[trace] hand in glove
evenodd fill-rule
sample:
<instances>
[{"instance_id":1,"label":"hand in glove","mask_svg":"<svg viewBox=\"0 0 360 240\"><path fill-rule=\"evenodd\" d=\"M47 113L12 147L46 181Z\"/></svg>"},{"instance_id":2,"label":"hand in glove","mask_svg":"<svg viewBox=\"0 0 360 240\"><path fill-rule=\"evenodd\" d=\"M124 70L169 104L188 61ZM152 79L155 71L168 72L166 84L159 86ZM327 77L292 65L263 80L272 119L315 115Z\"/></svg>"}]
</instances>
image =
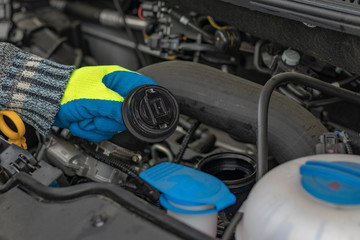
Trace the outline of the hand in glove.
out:
<instances>
[{"instance_id":1,"label":"hand in glove","mask_svg":"<svg viewBox=\"0 0 360 240\"><path fill-rule=\"evenodd\" d=\"M121 111L122 103L127 94L133 89L144 84L153 84L157 85L157 83L149 78L137 73L118 66L94 66L92 67L85 67L74 70L71 75L62 98L60 109L56 116L54 124L56 126L69 129L73 135L87 139L87 140L97 142L107 140L117 133L126 130L123 122Z\"/></svg>"}]
</instances>

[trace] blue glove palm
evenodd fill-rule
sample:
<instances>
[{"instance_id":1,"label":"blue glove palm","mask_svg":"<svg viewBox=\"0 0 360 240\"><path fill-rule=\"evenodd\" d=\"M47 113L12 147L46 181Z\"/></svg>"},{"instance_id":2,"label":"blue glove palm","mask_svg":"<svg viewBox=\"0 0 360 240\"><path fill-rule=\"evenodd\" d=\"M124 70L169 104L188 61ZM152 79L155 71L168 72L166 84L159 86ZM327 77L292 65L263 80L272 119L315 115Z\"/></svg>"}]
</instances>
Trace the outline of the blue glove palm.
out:
<instances>
[{"instance_id":1,"label":"blue glove palm","mask_svg":"<svg viewBox=\"0 0 360 240\"><path fill-rule=\"evenodd\" d=\"M97 66L95 67L84 67L76 70L72 73L64 93L59 111L55 119L54 125L63 128L69 128L73 135L81 137L91 141L97 142L106 140L110 138L118 132L126 130L122 118L121 109L122 103L126 95L133 89L144 84L153 84L158 85L153 80L135 72L130 71L124 68L117 66Z\"/></svg>"}]
</instances>

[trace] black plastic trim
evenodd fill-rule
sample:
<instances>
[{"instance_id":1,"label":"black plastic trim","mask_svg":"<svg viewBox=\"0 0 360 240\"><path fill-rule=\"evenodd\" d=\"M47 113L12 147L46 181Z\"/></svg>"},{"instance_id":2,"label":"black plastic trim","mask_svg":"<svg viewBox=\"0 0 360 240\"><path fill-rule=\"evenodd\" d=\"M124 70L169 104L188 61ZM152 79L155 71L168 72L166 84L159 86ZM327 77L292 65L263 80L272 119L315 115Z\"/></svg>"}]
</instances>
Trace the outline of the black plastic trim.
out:
<instances>
[{"instance_id":1,"label":"black plastic trim","mask_svg":"<svg viewBox=\"0 0 360 240\"><path fill-rule=\"evenodd\" d=\"M213 239L208 236L176 220L152 205L140 200L135 196L123 189L113 184L99 183L86 183L69 187L57 188L48 187L38 182L29 175L20 172L12 177L5 185L0 186L0 194L4 194L11 189L18 186L25 191L49 201L62 201L73 200L82 197L92 195L99 195L104 196L118 203L123 207L157 225L181 238L188 239Z\"/></svg>"}]
</instances>

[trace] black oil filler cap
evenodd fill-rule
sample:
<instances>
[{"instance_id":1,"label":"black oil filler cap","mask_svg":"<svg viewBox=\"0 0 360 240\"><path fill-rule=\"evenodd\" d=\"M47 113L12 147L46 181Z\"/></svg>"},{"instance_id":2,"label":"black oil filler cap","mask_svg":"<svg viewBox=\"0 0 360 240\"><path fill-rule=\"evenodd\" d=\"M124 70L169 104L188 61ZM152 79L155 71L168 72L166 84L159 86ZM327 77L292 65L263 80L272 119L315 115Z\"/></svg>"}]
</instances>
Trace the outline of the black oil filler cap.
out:
<instances>
[{"instance_id":1,"label":"black oil filler cap","mask_svg":"<svg viewBox=\"0 0 360 240\"><path fill-rule=\"evenodd\" d=\"M125 99L122 106L122 113L124 124L131 134L142 141L154 143L155 142L161 142L170 136L176 129L179 117L179 108L175 98L170 91L163 87L156 85L141 85L130 92Z\"/></svg>"}]
</instances>

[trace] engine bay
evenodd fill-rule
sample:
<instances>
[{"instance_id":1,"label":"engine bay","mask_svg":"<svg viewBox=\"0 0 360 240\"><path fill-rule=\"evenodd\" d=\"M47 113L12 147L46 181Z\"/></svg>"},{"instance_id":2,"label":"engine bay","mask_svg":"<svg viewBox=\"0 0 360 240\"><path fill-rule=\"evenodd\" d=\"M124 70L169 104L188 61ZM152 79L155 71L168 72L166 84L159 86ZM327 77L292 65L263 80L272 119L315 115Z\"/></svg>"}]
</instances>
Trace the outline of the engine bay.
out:
<instances>
[{"instance_id":1,"label":"engine bay","mask_svg":"<svg viewBox=\"0 0 360 240\"><path fill-rule=\"evenodd\" d=\"M301 203L314 200L314 205L341 204L356 207L359 202L339 198L331 193L324 193L311 187L326 181L325 187L357 200L360 152L360 97L359 58L360 40L355 30L356 22L346 27L339 21L331 25L327 14L322 20L298 15L289 18L282 0L274 4L285 13L276 15L267 1L196 1L101 1L33 0L15 1L5 0L0 3L0 40L9 42L24 50L59 63L76 66L119 65L147 76L170 91L168 98L147 91L148 101L154 101L155 110L141 108L134 119L127 120L129 125L140 120L144 122L103 142L92 142L72 135L69 129L53 127L49 136L43 136L25 122L26 147L11 143L3 126L20 131L14 120L8 116L1 116L0 161L0 239L97 239L101 238L150 239L316 239L318 228L314 233L306 228L300 229L296 237L283 229L295 229L286 224L302 225L290 219L277 224L278 218L268 217L283 212L280 205L302 198L280 190L282 175L283 183L295 181L305 188L298 191L310 196ZM212 229L198 227L199 222L206 223L203 213L195 220L169 213L164 197L168 185L159 187L147 176L161 166L175 167L154 181L167 180L166 184L180 183L172 175L177 171L189 171L176 194L186 203L184 195L198 196L199 192L214 191L217 185L208 186L205 174L215 177L234 197L234 201L216 212ZM335 9L324 0L306 5L333 11L343 12L345 8ZM360 231L354 228L342 230L340 225L336 231L349 239ZM152 121L159 125L158 130L140 127ZM136 129L147 131L145 138L133 133ZM187 208L204 204L205 198L193 205L184 203ZM171 127L171 134L160 133L161 128ZM256 220L265 232L261 235L256 229ZM313 183L306 176L325 178ZM172 120L164 119L163 112L171 113ZM293 219L300 219L300 213L294 211ZM342 192L342 184L350 189ZM343 170L345 177L336 175Z\"/></svg>"}]
</instances>

